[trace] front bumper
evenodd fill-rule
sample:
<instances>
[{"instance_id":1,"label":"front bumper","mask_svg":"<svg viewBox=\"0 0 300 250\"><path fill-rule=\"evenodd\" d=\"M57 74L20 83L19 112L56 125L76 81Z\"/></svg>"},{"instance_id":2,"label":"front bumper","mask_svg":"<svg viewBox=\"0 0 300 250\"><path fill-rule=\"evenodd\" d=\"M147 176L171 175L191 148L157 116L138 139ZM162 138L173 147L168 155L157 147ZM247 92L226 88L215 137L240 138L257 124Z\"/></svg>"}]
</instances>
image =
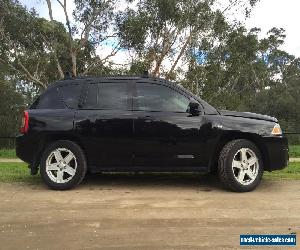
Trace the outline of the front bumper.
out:
<instances>
[{"instance_id":1,"label":"front bumper","mask_svg":"<svg viewBox=\"0 0 300 250\"><path fill-rule=\"evenodd\" d=\"M266 162L265 170L270 171L279 170L284 168L287 167L289 161L288 146L288 141L286 137L284 136L273 136L271 137L265 137L264 140L264 144L266 147L266 152L268 156L268 160Z\"/></svg>"}]
</instances>

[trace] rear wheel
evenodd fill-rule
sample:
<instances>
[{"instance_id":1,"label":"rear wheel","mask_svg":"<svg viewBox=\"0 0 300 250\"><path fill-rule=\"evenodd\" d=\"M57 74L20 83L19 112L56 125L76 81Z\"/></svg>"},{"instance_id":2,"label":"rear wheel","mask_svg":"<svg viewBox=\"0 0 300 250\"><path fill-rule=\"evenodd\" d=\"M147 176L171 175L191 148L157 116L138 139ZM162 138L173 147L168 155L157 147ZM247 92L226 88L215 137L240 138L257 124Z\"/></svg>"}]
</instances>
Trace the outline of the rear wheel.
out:
<instances>
[{"instance_id":1,"label":"rear wheel","mask_svg":"<svg viewBox=\"0 0 300 250\"><path fill-rule=\"evenodd\" d=\"M228 188L234 191L241 192L245 192L254 190L259 184L261 180L263 173L263 163L261 159L261 155L258 149L255 144L247 140L241 139L239 140L234 140L225 145L221 152L219 159L218 166L218 170L220 179L224 184Z\"/></svg>"},{"instance_id":2,"label":"rear wheel","mask_svg":"<svg viewBox=\"0 0 300 250\"><path fill-rule=\"evenodd\" d=\"M70 189L74 187L80 183L83 179L85 175L87 170L87 166L85 157L84 153L80 147L75 143L71 141L65 140L61 140L53 143L48 146L43 153L41 160L41 176L44 181L50 188L58 190L63 190Z\"/></svg>"}]
</instances>

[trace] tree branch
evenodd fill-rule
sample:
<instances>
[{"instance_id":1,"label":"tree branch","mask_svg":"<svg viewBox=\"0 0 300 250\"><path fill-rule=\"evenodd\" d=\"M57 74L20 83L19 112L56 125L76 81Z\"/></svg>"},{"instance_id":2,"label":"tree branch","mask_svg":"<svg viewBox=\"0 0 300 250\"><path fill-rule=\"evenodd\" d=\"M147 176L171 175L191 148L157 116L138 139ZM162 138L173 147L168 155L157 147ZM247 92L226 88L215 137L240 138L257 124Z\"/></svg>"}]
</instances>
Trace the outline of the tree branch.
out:
<instances>
[{"instance_id":1,"label":"tree branch","mask_svg":"<svg viewBox=\"0 0 300 250\"><path fill-rule=\"evenodd\" d=\"M238 0L236 0L231 3L225 8L223 10L221 13L223 14L228 10L230 9L240 1Z\"/></svg>"},{"instance_id":2,"label":"tree branch","mask_svg":"<svg viewBox=\"0 0 300 250\"><path fill-rule=\"evenodd\" d=\"M56 1L61 5L61 6L63 9L65 15L66 23L68 29L69 37L69 46L70 55L72 63L72 72L75 77L77 74L77 56L76 51L74 48L74 41L72 35L72 31L70 22L69 17L67 12L66 1L67 0L64 0L64 3L63 3L59 0Z\"/></svg>"},{"instance_id":3,"label":"tree branch","mask_svg":"<svg viewBox=\"0 0 300 250\"><path fill-rule=\"evenodd\" d=\"M25 72L28 77L28 79L32 80L32 81L37 83L43 87L45 88L45 84L42 82L37 78L32 75L20 61L17 62L23 70L24 72L25 70Z\"/></svg>"},{"instance_id":4,"label":"tree branch","mask_svg":"<svg viewBox=\"0 0 300 250\"><path fill-rule=\"evenodd\" d=\"M162 54L161 52L160 56L156 56L156 66L153 72L154 75L157 76L159 75L160 68L163 61L166 56L170 50L171 48L174 44L176 40L178 35L178 31L175 30L171 31L172 27L169 30L165 31L163 39L162 50ZM170 40L171 40L174 33L175 33L176 31L176 34L174 39L173 37L173 42L170 42ZM167 39L168 41L166 41Z\"/></svg>"},{"instance_id":5,"label":"tree branch","mask_svg":"<svg viewBox=\"0 0 300 250\"><path fill-rule=\"evenodd\" d=\"M53 17L52 9L51 0L46 0L48 8L50 20L53 21L54 20Z\"/></svg>"},{"instance_id":6,"label":"tree branch","mask_svg":"<svg viewBox=\"0 0 300 250\"><path fill-rule=\"evenodd\" d=\"M21 75L25 77L26 79L39 85L43 88L47 87L46 86L46 84L41 81L33 76L25 67L22 63L18 62L18 63L21 67L25 73L20 70L17 68L12 64L6 61L1 58L0 57L0 61L5 65L7 65L15 71L19 73Z\"/></svg>"},{"instance_id":7,"label":"tree branch","mask_svg":"<svg viewBox=\"0 0 300 250\"><path fill-rule=\"evenodd\" d=\"M183 55L187 47L191 40L191 34L192 36L191 32L190 34L187 38L182 48L181 49L181 50L175 61L170 70L166 76L166 79L170 79L171 75L172 74L180 59Z\"/></svg>"},{"instance_id":8,"label":"tree branch","mask_svg":"<svg viewBox=\"0 0 300 250\"><path fill-rule=\"evenodd\" d=\"M57 49L55 45L54 48L54 54L57 66L57 68L60 79L63 79L64 78L64 74L60 63L58 59L57 53ZM49 13L49 17L52 22L54 21L52 11L52 7L51 0L46 0L48 7ZM48 40L44 38L44 41L48 41Z\"/></svg>"},{"instance_id":9,"label":"tree branch","mask_svg":"<svg viewBox=\"0 0 300 250\"><path fill-rule=\"evenodd\" d=\"M104 63L110 58L115 55L116 55L116 54L120 49L120 43L118 43L109 55L108 55L102 59L100 58L97 59L99 60L96 60L84 70L83 75L85 75L90 72L91 68L92 69L101 63L103 64Z\"/></svg>"},{"instance_id":10,"label":"tree branch","mask_svg":"<svg viewBox=\"0 0 300 250\"><path fill-rule=\"evenodd\" d=\"M92 24L95 20L97 16L100 12L101 11L100 9L96 9L95 11L94 9L92 16L91 14L91 18L88 23L87 23L82 31L81 35L81 39L79 44L77 48L77 51L81 49L86 43L88 40L89 36L92 26Z\"/></svg>"},{"instance_id":11,"label":"tree branch","mask_svg":"<svg viewBox=\"0 0 300 250\"><path fill-rule=\"evenodd\" d=\"M64 74L61 66L58 59L56 54L53 56L55 56L55 60L57 64L57 68L59 75L60 79L63 79L64 78Z\"/></svg>"}]
</instances>

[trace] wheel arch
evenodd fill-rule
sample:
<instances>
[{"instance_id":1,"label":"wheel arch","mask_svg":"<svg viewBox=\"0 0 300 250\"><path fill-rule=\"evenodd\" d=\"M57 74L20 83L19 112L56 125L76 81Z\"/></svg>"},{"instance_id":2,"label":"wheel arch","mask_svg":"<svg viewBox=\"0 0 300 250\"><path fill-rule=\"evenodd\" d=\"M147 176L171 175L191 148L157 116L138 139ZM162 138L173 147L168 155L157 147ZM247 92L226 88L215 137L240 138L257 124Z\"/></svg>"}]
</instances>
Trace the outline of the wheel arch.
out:
<instances>
[{"instance_id":1,"label":"wheel arch","mask_svg":"<svg viewBox=\"0 0 300 250\"><path fill-rule=\"evenodd\" d=\"M37 152L35 156L34 163L32 167L36 169L37 169L40 164L40 161L43 153L46 148L50 143L60 140L68 140L74 142L80 146L84 153L87 160L87 156L85 148L80 138L75 135L71 134L51 133L47 134L42 135L37 148L40 150L37 150Z\"/></svg>"},{"instance_id":2,"label":"wheel arch","mask_svg":"<svg viewBox=\"0 0 300 250\"><path fill-rule=\"evenodd\" d=\"M265 171L266 170L270 169L269 165L270 161L268 151L266 146L265 145L261 136L257 134L238 132L228 132L221 135L216 145L210 158L209 165L209 172L213 172L217 171L218 160L222 149L227 143L233 140L241 139L245 139L250 141L255 144L258 148L261 154L262 159Z\"/></svg>"}]
</instances>

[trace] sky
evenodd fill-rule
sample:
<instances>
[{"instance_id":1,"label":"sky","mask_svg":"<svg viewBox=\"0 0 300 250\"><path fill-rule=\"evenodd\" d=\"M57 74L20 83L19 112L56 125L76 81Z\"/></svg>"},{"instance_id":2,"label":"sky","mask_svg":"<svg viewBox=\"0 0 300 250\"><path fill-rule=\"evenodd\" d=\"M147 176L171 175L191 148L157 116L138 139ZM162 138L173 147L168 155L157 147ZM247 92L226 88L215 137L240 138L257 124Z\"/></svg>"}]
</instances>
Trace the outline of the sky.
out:
<instances>
[{"instance_id":1,"label":"sky","mask_svg":"<svg viewBox=\"0 0 300 250\"><path fill-rule=\"evenodd\" d=\"M286 31L286 36L285 43L282 48L291 54L300 57L300 31L299 27L300 19L300 0L261 0L255 7L252 13L250 18L246 22L246 27L249 28L254 27L258 27L262 29L262 35L264 35L273 27L284 28Z\"/></svg>"},{"instance_id":2,"label":"sky","mask_svg":"<svg viewBox=\"0 0 300 250\"><path fill-rule=\"evenodd\" d=\"M257 4L252 11L250 18L245 20L245 24L247 28L258 27L262 29L261 35L262 37L266 35L267 31L274 27L283 28L286 30L286 37L285 44L281 47L289 53L294 55L300 58L300 28L299 30L300 16L299 12L300 10L300 0L261 0ZM45 0L21 0L21 2L29 8L34 7L41 17L49 18L47 6ZM59 5L55 0L52 0L53 4L53 14L55 19L60 21L64 21L64 16L63 11ZM67 0L67 5L69 6L68 11L71 17L71 11L75 8L72 0Z\"/></svg>"}]
</instances>

